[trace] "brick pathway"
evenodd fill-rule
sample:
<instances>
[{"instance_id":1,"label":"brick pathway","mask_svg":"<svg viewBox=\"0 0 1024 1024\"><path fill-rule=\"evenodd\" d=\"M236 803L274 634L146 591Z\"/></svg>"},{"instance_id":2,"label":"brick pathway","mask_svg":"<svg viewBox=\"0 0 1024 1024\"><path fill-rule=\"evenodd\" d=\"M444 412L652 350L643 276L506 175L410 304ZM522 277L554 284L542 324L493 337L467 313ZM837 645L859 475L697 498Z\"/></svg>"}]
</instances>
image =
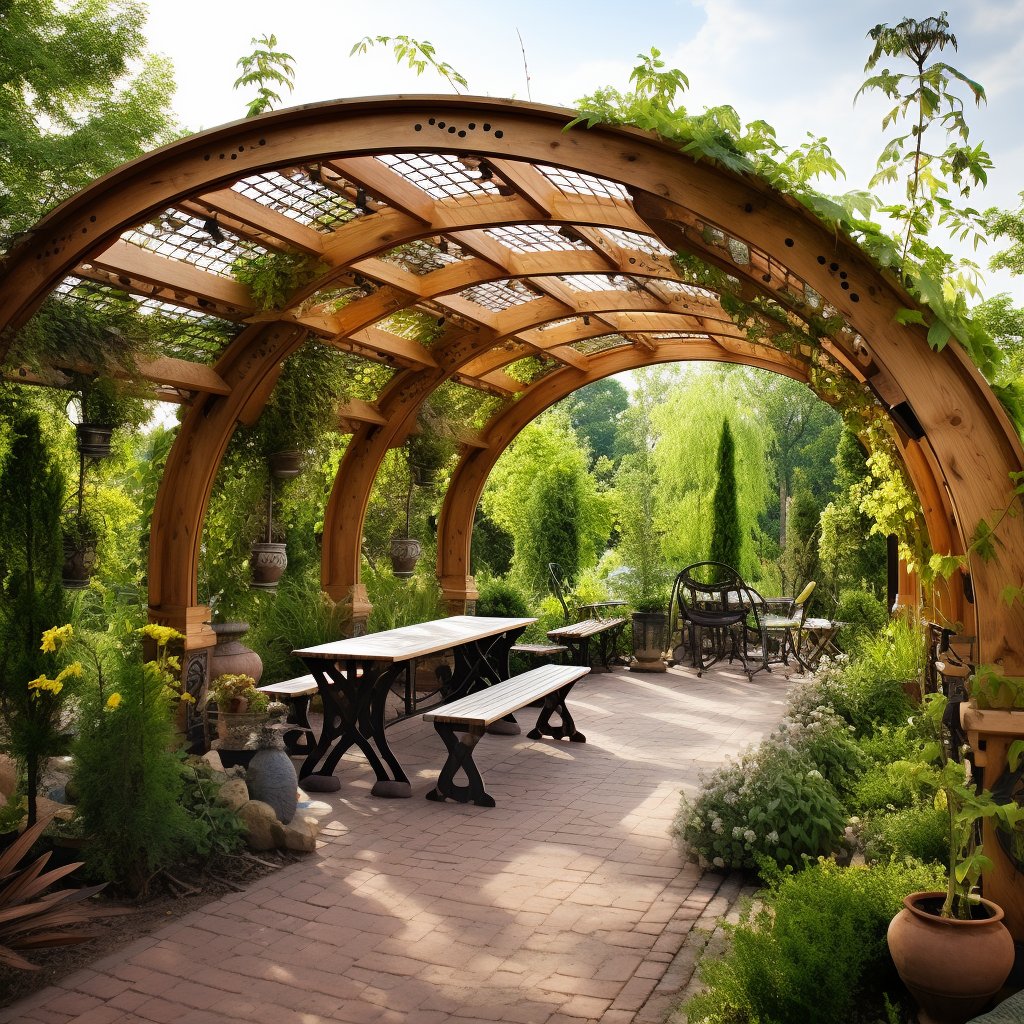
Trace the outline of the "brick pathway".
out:
<instances>
[{"instance_id":1,"label":"brick pathway","mask_svg":"<svg viewBox=\"0 0 1024 1024\"><path fill-rule=\"evenodd\" d=\"M318 1024L329 1021L405 1024L502 1020L527 1024L627 1024L649 998L722 881L682 862L666 833L682 788L693 790L700 767L717 763L769 730L781 715L786 679L760 674L751 684L740 673L716 672L698 680L689 668L660 675L596 675L576 686L570 709L589 741L584 745L496 736L483 738L476 755L496 809L424 801L443 760L443 744L430 727L415 719L398 725L388 734L414 784L411 800L376 800L368 794L373 777L361 757L344 758L317 853L191 914L2 1012L0 1022L123 1024L152 1021L199 1024L241 1020L271 1024Z\"/></svg>"}]
</instances>

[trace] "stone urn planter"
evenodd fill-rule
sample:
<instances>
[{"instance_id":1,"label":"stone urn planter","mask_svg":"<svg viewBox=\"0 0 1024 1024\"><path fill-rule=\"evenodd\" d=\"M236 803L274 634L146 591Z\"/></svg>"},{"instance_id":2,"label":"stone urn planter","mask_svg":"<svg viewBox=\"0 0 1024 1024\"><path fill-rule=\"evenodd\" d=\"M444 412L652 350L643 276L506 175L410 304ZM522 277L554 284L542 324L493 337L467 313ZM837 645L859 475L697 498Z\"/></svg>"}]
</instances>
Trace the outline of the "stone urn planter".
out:
<instances>
[{"instance_id":1,"label":"stone urn planter","mask_svg":"<svg viewBox=\"0 0 1024 1024\"><path fill-rule=\"evenodd\" d=\"M215 623L212 627L217 636L217 643L211 653L209 665L209 679L214 680L224 675L248 675L258 685L262 675L263 667L260 656L241 642L241 638L250 628L247 622Z\"/></svg>"},{"instance_id":2,"label":"stone urn planter","mask_svg":"<svg viewBox=\"0 0 1024 1024\"><path fill-rule=\"evenodd\" d=\"M412 577L416 564L422 553L422 544L417 540L409 538L392 538L390 548L390 554L394 576L400 579L408 579Z\"/></svg>"},{"instance_id":3,"label":"stone urn planter","mask_svg":"<svg viewBox=\"0 0 1024 1024\"><path fill-rule=\"evenodd\" d=\"M888 943L893 960L902 980L921 1007L919 1024L963 1024L977 1015L988 1000L1003 986L1014 962L1014 943L1003 922L1003 910L986 899L971 910L978 916L968 921L939 917L945 896L944 892L917 892L904 897L905 908L891 922L888 931Z\"/></svg>"},{"instance_id":4,"label":"stone urn planter","mask_svg":"<svg viewBox=\"0 0 1024 1024\"><path fill-rule=\"evenodd\" d=\"M634 612L630 615L632 620L633 652L634 662L629 666L631 671L650 672L665 672L667 668L663 656L668 640L669 615L664 612Z\"/></svg>"},{"instance_id":5,"label":"stone urn planter","mask_svg":"<svg viewBox=\"0 0 1024 1024\"><path fill-rule=\"evenodd\" d=\"M218 710L216 718L216 729L217 737L211 744L212 749L216 749L225 768L240 766L247 769L259 748L260 735L268 720L268 714L232 713Z\"/></svg>"},{"instance_id":6,"label":"stone urn planter","mask_svg":"<svg viewBox=\"0 0 1024 1024\"><path fill-rule=\"evenodd\" d=\"M271 591L275 590L288 563L285 542L254 542L251 547L250 565L252 570L252 588Z\"/></svg>"},{"instance_id":7,"label":"stone urn planter","mask_svg":"<svg viewBox=\"0 0 1024 1024\"><path fill-rule=\"evenodd\" d=\"M85 423L76 424L77 448L80 454L86 457L99 459L109 457L111 453L111 438L114 428L97 424Z\"/></svg>"}]
</instances>

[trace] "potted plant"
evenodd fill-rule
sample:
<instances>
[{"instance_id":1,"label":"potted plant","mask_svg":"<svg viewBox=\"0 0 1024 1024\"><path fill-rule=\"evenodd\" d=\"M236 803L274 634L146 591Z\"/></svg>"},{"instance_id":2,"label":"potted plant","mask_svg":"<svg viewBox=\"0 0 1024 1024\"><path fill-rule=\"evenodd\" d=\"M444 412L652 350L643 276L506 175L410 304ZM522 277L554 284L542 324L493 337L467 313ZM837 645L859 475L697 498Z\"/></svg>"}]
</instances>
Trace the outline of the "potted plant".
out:
<instances>
[{"instance_id":1,"label":"potted plant","mask_svg":"<svg viewBox=\"0 0 1024 1024\"><path fill-rule=\"evenodd\" d=\"M217 749L224 767L240 766L247 767L259 746L261 731L267 720L269 697L256 689L254 680L249 676L242 674L220 675L210 685L207 707L211 701L216 705L217 737L211 745L213 749Z\"/></svg>"},{"instance_id":2,"label":"potted plant","mask_svg":"<svg viewBox=\"0 0 1024 1024\"><path fill-rule=\"evenodd\" d=\"M982 871L993 867L977 840L977 823L987 818L1013 832L1024 817L1024 810L1014 802L1001 803L990 793L971 786L964 764L954 758L942 722L948 700L940 693L924 697L924 719L935 739L925 747L925 756L942 761L937 803L948 811L950 836L946 891L916 892L904 898L904 909L889 924L888 941L893 960L904 983L920 1004L922 1024L962 1024L977 1015L986 1002L1003 986L1014 962L1014 942L1002 922L1003 910L974 892Z\"/></svg>"},{"instance_id":3,"label":"potted plant","mask_svg":"<svg viewBox=\"0 0 1024 1024\"><path fill-rule=\"evenodd\" d=\"M254 542L251 546L250 566L252 570L252 587L256 589L275 591L288 562L287 546L283 539L279 541L274 541L273 516L273 497L275 473L275 464L272 458L270 464L271 477L268 483L265 532L263 540ZM278 471L297 476L301 467L292 473L293 465L283 466L278 462ZM289 453L281 452L277 456L292 455L298 456L299 452Z\"/></svg>"},{"instance_id":4,"label":"potted plant","mask_svg":"<svg viewBox=\"0 0 1024 1024\"><path fill-rule=\"evenodd\" d=\"M109 377L76 375L76 382L80 395L81 422L76 425L77 445L79 453L84 457L99 459L108 457L111 453L110 443L113 430L127 423L145 421L146 413L144 403L139 399L128 395L121 384Z\"/></svg>"}]
</instances>

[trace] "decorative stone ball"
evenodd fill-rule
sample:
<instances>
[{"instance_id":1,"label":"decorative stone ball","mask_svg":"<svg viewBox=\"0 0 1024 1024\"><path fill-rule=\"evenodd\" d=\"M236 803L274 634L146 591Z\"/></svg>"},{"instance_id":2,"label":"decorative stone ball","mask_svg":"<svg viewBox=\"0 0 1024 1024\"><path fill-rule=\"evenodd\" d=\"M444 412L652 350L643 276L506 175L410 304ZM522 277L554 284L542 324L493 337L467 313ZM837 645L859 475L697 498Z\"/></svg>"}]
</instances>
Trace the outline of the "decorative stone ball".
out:
<instances>
[{"instance_id":1,"label":"decorative stone ball","mask_svg":"<svg viewBox=\"0 0 1024 1024\"><path fill-rule=\"evenodd\" d=\"M247 774L248 789L251 799L264 802L273 808L279 821L286 824L291 821L296 811L298 801L296 772L289 755L283 749L260 749L253 756Z\"/></svg>"}]
</instances>

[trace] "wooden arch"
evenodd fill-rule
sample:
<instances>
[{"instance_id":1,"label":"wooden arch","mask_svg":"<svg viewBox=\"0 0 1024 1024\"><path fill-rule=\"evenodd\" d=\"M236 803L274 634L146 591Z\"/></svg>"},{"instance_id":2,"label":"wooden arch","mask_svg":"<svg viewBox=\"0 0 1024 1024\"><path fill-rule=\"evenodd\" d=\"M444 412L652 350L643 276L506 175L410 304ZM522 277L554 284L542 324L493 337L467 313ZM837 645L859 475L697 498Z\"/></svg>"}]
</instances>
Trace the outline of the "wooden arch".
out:
<instances>
[{"instance_id":1,"label":"wooden arch","mask_svg":"<svg viewBox=\"0 0 1024 1024\"><path fill-rule=\"evenodd\" d=\"M392 381L356 428L333 489L325 521L322 585L359 603L359 545L367 498L386 450L406 436L425 397L447 379L517 398L464 456L445 513L440 569L451 597L471 593L464 559L479 476L530 410L541 411L552 395L606 375L608 365L642 365L672 358L714 358L796 370L766 342L752 346L709 290L686 283L667 255L684 250L727 272L745 298L768 296L796 322L825 307L838 311L849 328L791 353L797 365L825 364L871 391L893 414L906 463L924 504L935 548L961 552L976 523L1007 502L1010 474L1024 467L1024 451L992 392L958 345L931 352L922 328L892 319L913 301L852 244L819 222L804 208L761 183L690 159L651 135L627 128L563 131L571 111L487 98L418 96L332 102L280 111L193 135L111 172L49 214L14 249L0 273L0 331L19 327L68 276L104 282L173 306L250 324L212 366L163 357L140 365L136 375L157 393L191 403L161 483L151 530L150 603L152 616L187 629L192 648L209 643L195 580L201 529L215 473L236 424L257 419L286 357L310 332L341 349L396 367ZM169 210L254 247L314 256L318 274L272 313L258 310L248 290L173 233L144 226ZM1015 519L1004 526L999 561L972 565L980 656L1018 674L1024 669L1024 615L998 598L1004 586L1024 579L1024 535ZM445 318L446 330L429 351L386 329L386 317L411 306ZM525 387L503 372L504 365L532 352L564 366ZM341 286L362 289L363 296L339 308L326 299ZM587 347L611 330L623 345L602 354ZM430 266L412 261L413 242L430 250ZM524 282L534 297L515 300L513 282ZM582 281L597 274L607 280L596 290Z\"/></svg>"}]
</instances>

